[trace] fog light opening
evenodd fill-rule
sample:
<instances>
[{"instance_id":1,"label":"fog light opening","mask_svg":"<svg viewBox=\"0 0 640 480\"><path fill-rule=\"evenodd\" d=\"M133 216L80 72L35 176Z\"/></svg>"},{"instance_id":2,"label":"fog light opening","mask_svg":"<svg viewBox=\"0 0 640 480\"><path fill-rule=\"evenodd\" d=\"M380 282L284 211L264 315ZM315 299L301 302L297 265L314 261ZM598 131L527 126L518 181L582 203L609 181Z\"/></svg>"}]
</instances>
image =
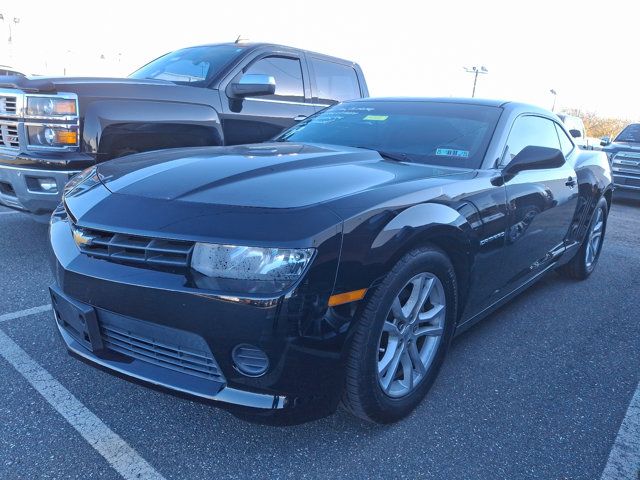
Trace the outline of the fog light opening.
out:
<instances>
[{"instance_id":1,"label":"fog light opening","mask_svg":"<svg viewBox=\"0 0 640 480\"><path fill-rule=\"evenodd\" d=\"M55 180L51 178L38 178L38 183L40 187L43 191L52 192L57 192L57 184Z\"/></svg>"},{"instance_id":2,"label":"fog light opening","mask_svg":"<svg viewBox=\"0 0 640 480\"><path fill-rule=\"evenodd\" d=\"M251 377L257 377L263 375L268 370L269 362L267 355L264 351L254 346L247 344L239 344L232 350L232 358L235 368L243 375Z\"/></svg>"}]
</instances>

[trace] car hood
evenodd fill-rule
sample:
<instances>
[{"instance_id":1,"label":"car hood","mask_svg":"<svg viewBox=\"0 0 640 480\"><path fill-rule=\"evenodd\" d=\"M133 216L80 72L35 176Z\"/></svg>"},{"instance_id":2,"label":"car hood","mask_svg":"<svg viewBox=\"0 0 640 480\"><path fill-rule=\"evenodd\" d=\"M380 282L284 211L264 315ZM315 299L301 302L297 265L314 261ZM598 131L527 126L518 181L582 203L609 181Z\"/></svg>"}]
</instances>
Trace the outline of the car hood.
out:
<instances>
[{"instance_id":1,"label":"car hood","mask_svg":"<svg viewBox=\"0 0 640 480\"><path fill-rule=\"evenodd\" d=\"M624 142L614 142L603 149L606 151L625 151L640 152L640 143Z\"/></svg>"},{"instance_id":2,"label":"car hood","mask_svg":"<svg viewBox=\"0 0 640 480\"><path fill-rule=\"evenodd\" d=\"M377 152L357 148L312 144L271 143L230 147L205 147L149 152L129 156L98 165L98 172L106 188L113 193L139 197L184 202L262 208L297 208L332 202L369 190L413 180L462 175L468 172L450 168L406 163L383 159Z\"/></svg>"}]
</instances>

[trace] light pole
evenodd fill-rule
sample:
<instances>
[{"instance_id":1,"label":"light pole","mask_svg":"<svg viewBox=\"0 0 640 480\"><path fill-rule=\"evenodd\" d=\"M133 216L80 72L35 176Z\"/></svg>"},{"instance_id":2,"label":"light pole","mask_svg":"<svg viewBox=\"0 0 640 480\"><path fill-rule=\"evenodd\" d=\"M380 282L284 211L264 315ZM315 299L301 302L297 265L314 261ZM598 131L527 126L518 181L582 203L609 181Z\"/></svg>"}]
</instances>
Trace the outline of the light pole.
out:
<instances>
[{"instance_id":1,"label":"light pole","mask_svg":"<svg viewBox=\"0 0 640 480\"><path fill-rule=\"evenodd\" d=\"M9 31L8 43L11 44L13 39L12 36L12 23L16 25L20 22L20 18L16 17L12 17L14 18L10 20L4 18L4 14L0 14L0 20L7 23Z\"/></svg>"},{"instance_id":2,"label":"light pole","mask_svg":"<svg viewBox=\"0 0 640 480\"><path fill-rule=\"evenodd\" d=\"M555 110L557 95L557 91L554 89L550 89L550 92L553 96L552 112L556 111Z\"/></svg>"},{"instance_id":3,"label":"light pole","mask_svg":"<svg viewBox=\"0 0 640 480\"><path fill-rule=\"evenodd\" d=\"M474 66L472 67L463 67L466 72L471 73L474 75L474 80L473 84L472 97L474 97L476 88L477 80L479 74L487 74L489 73L487 68L483 66L479 67Z\"/></svg>"},{"instance_id":4,"label":"light pole","mask_svg":"<svg viewBox=\"0 0 640 480\"><path fill-rule=\"evenodd\" d=\"M0 14L0 20L1 20L7 24L9 31L8 43L9 51L9 58L12 58L12 45L13 39L12 22L15 26L16 25L20 22L20 18L16 17L11 18L13 19L6 18L5 20L4 14Z\"/></svg>"}]
</instances>

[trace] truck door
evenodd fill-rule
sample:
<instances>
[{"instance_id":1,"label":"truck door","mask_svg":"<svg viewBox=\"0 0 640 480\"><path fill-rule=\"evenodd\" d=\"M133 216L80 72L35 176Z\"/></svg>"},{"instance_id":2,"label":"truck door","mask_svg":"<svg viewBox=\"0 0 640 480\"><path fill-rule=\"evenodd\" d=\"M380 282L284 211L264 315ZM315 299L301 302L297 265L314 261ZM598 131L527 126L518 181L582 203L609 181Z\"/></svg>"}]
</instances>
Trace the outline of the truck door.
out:
<instances>
[{"instance_id":1,"label":"truck door","mask_svg":"<svg viewBox=\"0 0 640 480\"><path fill-rule=\"evenodd\" d=\"M230 83L237 82L244 73L269 75L275 79L275 94L251 97L235 98L227 92L223 91L223 110L221 120L226 145L263 142L272 138L287 128L315 112L309 97L310 88L304 60L295 54L262 55L255 59L234 76Z\"/></svg>"}]
</instances>

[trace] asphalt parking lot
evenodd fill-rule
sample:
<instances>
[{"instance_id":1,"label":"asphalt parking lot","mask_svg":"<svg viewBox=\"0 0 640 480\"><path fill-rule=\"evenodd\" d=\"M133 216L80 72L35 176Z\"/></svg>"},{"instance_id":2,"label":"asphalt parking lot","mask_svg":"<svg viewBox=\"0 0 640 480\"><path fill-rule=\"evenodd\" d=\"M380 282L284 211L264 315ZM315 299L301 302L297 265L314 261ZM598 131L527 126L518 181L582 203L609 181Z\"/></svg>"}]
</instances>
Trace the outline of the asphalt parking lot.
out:
<instances>
[{"instance_id":1,"label":"asphalt parking lot","mask_svg":"<svg viewBox=\"0 0 640 480\"><path fill-rule=\"evenodd\" d=\"M47 228L4 208L0 212L0 479L77 478L164 478L169 479L218 478L321 478L556 479L640 478L638 453L640 414L640 394L636 393L640 379L640 203L616 202L612 209L604 249L597 270L588 281L576 283L552 274L508 305L455 340L442 371L426 400L407 420L385 427L363 424L341 411L323 420L291 427L268 427L242 422L221 409L147 389L90 367L66 355L49 312L47 287L52 280L48 260Z\"/></svg>"}]
</instances>

